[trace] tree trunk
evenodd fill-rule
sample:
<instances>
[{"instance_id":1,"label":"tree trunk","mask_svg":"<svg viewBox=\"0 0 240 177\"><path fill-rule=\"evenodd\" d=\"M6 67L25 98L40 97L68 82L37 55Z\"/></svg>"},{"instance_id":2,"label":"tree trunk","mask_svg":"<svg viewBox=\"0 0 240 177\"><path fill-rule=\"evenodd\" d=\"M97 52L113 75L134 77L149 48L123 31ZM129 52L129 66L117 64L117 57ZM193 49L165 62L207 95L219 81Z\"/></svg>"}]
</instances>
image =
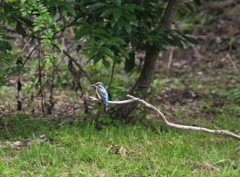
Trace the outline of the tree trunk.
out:
<instances>
[{"instance_id":1,"label":"tree trunk","mask_svg":"<svg viewBox=\"0 0 240 177\"><path fill-rule=\"evenodd\" d=\"M135 95L138 97L145 99L147 96L147 92L149 88L152 81L153 76L154 76L158 54L159 52L155 50L150 51L152 52L146 52L146 54L144 60L145 60L142 72L135 84L130 91L129 94ZM114 111L114 116L111 117L114 119L124 119L126 122L129 114L136 108L138 104L137 102L133 102L133 103L126 104Z\"/></svg>"},{"instance_id":2,"label":"tree trunk","mask_svg":"<svg viewBox=\"0 0 240 177\"><path fill-rule=\"evenodd\" d=\"M159 53L160 52L153 47L147 51L144 59L144 63L142 72L137 80L135 84L132 88L129 93L137 97L141 97L139 98L144 99L147 97L147 93L152 81L155 71L157 60ZM168 4L164 14L160 22L162 26L163 24L166 28L170 28L171 25L176 12L178 8L181 1L182 0L170 0ZM116 109L113 113L112 116L113 119L119 119L124 120L127 122L132 121L128 119L128 117L132 111L136 108L138 104L137 102L132 102L134 103L125 104Z\"/></svg>"}]
</instances>

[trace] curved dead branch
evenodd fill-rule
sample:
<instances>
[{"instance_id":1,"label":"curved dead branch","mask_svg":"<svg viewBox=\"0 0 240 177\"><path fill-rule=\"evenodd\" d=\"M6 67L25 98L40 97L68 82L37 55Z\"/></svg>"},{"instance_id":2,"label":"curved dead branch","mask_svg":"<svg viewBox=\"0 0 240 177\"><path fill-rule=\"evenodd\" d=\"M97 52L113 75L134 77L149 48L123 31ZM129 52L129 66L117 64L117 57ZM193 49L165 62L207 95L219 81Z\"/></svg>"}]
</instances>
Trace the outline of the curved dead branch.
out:
<instances>
[{"instance_id":1,"label":"curved dead branch","mask_svg":"<svg viewBox=\"0 0 240 177\"><path fill-rule=\"evenodd\" d=\"M121 101L108 101L109 104L125 104L130 103L136 101L137 101L137 97L136 99L132 99ZM99 99L91 96L89 97L93 100L91 101L99 101Z\"/></svg>"},{"instance_id":2,"label":"curved dead branch","mask_svg":"<svg viewBox=\"0 0 240 177\"><path fill-rule=\"evenodd\" d=\"M143 100L139 98L137 98L131 95L127 95L128 98L132 98L131 99L122 101L109 101L109 104L124 104L136 101L144 105L148 108L152 110L157 113L160 117L164 124L170 127L187 130L189 130L203 132L218 135L228 136L235 139L240 141L240 136L229 131L225 130L213 130L201 127L189 126L176 124L168 122L168 121L162 112L152 105ZM98 99L94 97L89 97L94 101L98 100Z\"/></svg>"}]
</instances>

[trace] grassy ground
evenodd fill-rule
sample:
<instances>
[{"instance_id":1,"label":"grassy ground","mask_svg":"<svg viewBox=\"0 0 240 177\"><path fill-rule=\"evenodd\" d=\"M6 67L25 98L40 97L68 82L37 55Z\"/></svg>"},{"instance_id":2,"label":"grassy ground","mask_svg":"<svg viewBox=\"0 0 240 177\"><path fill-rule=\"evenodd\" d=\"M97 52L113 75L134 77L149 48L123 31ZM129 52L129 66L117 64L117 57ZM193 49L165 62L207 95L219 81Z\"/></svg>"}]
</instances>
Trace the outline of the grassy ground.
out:
<instances>
[{"instance_id":1,"label":"grassy ground","mask_svg":"<svg viewBox=\"0 0 240 177\"><path fill-rule=\"evenodd\" d=\"M85 122L95 116L98 108L92 103L91 114L83 114L83 106L78 101L69 103L61 96L55 105L56 112L52 115L43 117L26 110L37 109L38 104L34 104L30 107L26 104L21 114L15 111L15 98L13 93L9 93L10 88L2 89L0 95L5 111L0 114L0 177L23 176L102 176L110 177L115 176L180 176L194 176L204 177L209 176L238 177L240 173L240 145L239 141L226 137L207 134L200 132L172 129L161 124L150 110L145 110L142 105L137 108L132 115L137 119L144 114L146 118L148 126L144 126L139 123L132 125L119 124L118 126L107 126L100 130L96 130L94 122ZM240 114L239 97L233 94L239 94L237 79L240 73L231 73L231 78L221 69L223 77L217 78L209 72L212 68L205 71L204 76L196 76L196 70L185 72L193 73L192 78L185 74L175 78L166 72L153 82L147 101L156 106L162 111L170 122L187 125L201 126L211 129L225 129L238 134L240 125L239 118ZM102 117L101 120L107 122L107 118ZM190 87L184 86L183 81L187 83ZM39 135L43 135L43 139L39 139ZM65 91L71 94L70 90Z\"/></svg>"},{"instance_id":2,"label":"grassy ground","mask_svg":"<svg viewBox=\"0 0 240 177\"><path fill-rule=\"evenodd\" d=\"M156 126L146 127L139 124L134 125L108 126L99 131L95 129L94 123L79 122L79 121L63 123L59 128L55 122L46 125L45 120L38 118L33 120L29 117L24 119L24 115L20 115L21 121L13 124L9 123L5 128L5 133L8 127L9 131L5 135L12 139L26 138L33 132L36 134L47 133L43 140L39 139L32 134L31 136L33 140L27 142L21 146L10 146L9 144L3 143L0 148L0 176L102 176L224 176L222 177L238 176L240 172L239 170L240 160L239 161L240 146L239 142L233 139L196 132L178 130L162 126ZM19 119L18 115L12 119ZM24 126L28 128L20 128ZM13 126L16 128L14 132ZM17 131L19 127L21 131ZM17 141L10 141L12 143Z\"/></svg>"}]
</instances>

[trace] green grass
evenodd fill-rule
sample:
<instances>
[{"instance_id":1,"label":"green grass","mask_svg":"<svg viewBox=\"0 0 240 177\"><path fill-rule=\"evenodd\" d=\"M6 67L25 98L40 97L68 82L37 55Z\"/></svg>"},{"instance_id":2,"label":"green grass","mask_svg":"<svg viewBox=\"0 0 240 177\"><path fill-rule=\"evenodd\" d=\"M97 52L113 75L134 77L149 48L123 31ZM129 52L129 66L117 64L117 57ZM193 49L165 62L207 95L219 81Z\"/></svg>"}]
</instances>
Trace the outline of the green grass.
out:
<instances>
[{"instance_id":1,"label":"green grass","mask_svg":"<svg viewBox=\"0 0 240 177\"><path fill-rule=\"evenodd\" d=\"M149 127L145 127L140 124L132 125L125 125L117 127L111 126L105 127L99 131L95 129L94 123L75 122L72 124L64 124L58 129L48 125L41 124L42 119L34 119L38 121L39 127L44 126L46 131L48 132L46 141L39 142L35 141L30 142L28 146L15 148L5 145L0 148L0 176L99 176L204 176L224 176L222 177L238 176L240 170L233 168L240 165L239 156L239 142L229 138L206 134L205 133L174 129L163 126ZM215 172L212 168L208 170L196 164L203 164L205 163L211 164L215 167L220 169L220 173ZM43 129L36 129L31 121L30 130L34 128L38 134L43 133ZM23 131L23 136L9 132L13 139L26 136ZM127 153L119 150L121 146L123 150L127 149ZM35 138L31 133L25 131L31 137Z\"/></svg>"}]
</instances>

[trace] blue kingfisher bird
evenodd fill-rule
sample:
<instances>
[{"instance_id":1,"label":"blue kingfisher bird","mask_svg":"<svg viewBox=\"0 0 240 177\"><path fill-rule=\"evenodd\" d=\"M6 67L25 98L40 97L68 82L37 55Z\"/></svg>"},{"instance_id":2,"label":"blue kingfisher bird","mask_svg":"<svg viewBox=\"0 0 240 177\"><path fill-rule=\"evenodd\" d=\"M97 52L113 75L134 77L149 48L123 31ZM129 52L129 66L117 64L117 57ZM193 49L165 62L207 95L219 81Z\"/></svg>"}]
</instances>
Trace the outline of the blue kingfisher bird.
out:
<instances>
[{"instance_id":1,"label":"blue kingfisher bird","mask_svg":"<svg viewBox=\"0 0 240 177\"><path fill-rule=\"evenodd\" d=\"M104 105L108 106L108 94L105 88L104 89L104 84L101 82L97 82L96 84L90 85L90 87L94 87L96 88L96 92L99 100L101 100L106 104Z\"/></svg>"}]
</instances>

